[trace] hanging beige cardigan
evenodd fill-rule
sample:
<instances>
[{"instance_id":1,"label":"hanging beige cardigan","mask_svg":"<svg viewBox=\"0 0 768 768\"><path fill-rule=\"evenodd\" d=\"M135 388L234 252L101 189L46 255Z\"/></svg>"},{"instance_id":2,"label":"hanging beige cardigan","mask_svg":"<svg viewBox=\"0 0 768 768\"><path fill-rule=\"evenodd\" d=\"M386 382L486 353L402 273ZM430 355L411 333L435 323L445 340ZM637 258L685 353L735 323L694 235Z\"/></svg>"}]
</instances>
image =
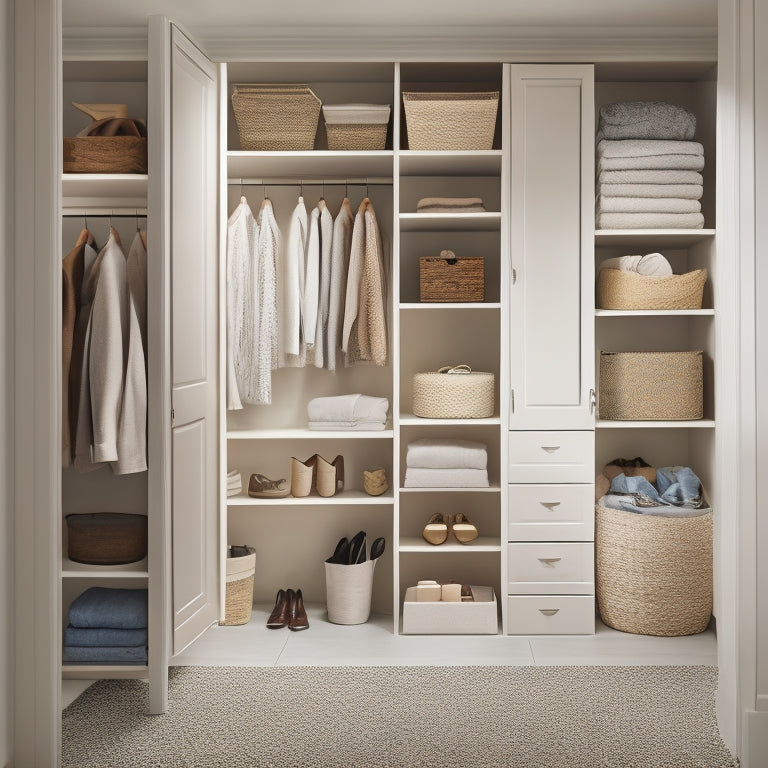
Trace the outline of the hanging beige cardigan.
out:
<instances>
[{"instance_id":1,"label":"hanging beige cardigan","mask_svg":"<svg viewBox=\"0 0 768 768\"><path fill-rule=\"evenodd\" d=\"M342 347L342 334L344 318L344 303L346 288L354 218L348 198L345 197L333 226L327 333L327 342L326 347L327 353L326 368L332 371L336 369L336 359L337 353Z\"/></svg>"}]
</instances>

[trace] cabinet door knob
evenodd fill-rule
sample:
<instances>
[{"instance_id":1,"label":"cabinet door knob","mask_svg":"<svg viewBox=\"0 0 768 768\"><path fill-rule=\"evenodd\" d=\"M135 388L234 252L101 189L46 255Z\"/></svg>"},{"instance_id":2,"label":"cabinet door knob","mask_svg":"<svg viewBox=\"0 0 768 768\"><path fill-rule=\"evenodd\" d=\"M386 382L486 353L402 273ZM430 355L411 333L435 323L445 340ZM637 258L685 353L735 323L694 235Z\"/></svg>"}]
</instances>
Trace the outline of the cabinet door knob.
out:
<instances>
[{"instance_id":1,"label":"cabinet door knob","mask_svg":"<svg viewBox=\"0 0 768 768\"><path fill-rule=\"evenodd\" d=\"M539 609L540 613L541 613L545 616L552 616L558 613L560 609Z\"/></svg>"},{"instance_id":2,"label":"cabinet door knob","mask_svg":"<svg viewBox=\"0 0 768 768\"><path fill-rule=\"evenodd\" d=\"M550 511L553 511L553 509L561 504L562 503L558 501L554 502L545 502L541 501L539 503Z\"/></svg>"},{"instance_id":3,"label":"cabinet door knob","mask_svg":"<svg viewBox=\"0 0 768 768\"><path fill-rule=\"evenodd\" d=\"M552 557L548 558L539 558L537 559L547 567L554 567L554 563L558 562L562 559L559 557Z\"/></svg>"},{"instance_id":4,"label":"cabinet door knob","mask_svg":"<svg viewBox=\"0 0 768 768\"><path fill-rule=\"evenodd\" d=\"M551 454L560 449L560 446L541 446L542 450L546 452Z\"/></svg>"}]
</instances>

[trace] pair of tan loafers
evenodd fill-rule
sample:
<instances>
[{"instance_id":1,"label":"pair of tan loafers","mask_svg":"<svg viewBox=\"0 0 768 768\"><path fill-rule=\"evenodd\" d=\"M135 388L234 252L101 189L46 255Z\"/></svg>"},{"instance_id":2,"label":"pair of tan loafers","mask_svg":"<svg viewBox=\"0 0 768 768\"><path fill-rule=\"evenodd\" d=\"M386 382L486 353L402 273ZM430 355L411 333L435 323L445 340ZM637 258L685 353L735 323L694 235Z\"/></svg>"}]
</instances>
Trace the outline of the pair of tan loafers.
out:
<instances>
[{"instance_id":1,"label":"pair of tan loafers","mask_svg":"<svg viewBox=\"0 0 768 768\"><path fill-rule=\"evenodd\" d=\"M429 518L422 532L423 538L429 543L435 545L443 544L447 540L449 533L453 533L456 540L463 544L469 543L478 537L477 527L462 513L453 514L435 513Z\"/></svg>"}]
</instances>

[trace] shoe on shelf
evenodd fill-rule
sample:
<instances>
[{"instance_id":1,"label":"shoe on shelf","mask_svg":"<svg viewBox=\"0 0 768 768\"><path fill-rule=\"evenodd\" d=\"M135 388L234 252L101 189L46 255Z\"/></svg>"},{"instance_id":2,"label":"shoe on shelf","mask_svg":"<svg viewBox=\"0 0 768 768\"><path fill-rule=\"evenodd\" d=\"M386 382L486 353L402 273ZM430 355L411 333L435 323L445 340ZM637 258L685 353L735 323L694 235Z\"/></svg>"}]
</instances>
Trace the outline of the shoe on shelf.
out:
<instances>
[{"instance_id":1,"label":"shoe on shelf","mask_svg":"<svg viewBox=\"0 0 768 768\"><path fill-rule=\"evenodd\" d=\"M337 544L332 556L325 561L330 564L348 564L350 543L346 537L342 537Z\"/></svg>"},{"instance_id":2,"label":"shoe on shelf","mask_svg":"<svg viewBox=\"0 0 768 768\"><path fill-rule=\"evenodd\" d=\"M284 627L288 625L290 604L294 596L293 590L289 589L286 593L282 588L278 590L274 607L267 621L266 626L271 629L276 629Z\"/></svg>"},{"instance_id":3,"label":"shoe on shelf","mask_svg":"<svg viewBox=\"0 0 768 768\"><path fill-rule=\"evenodd\" d=\"M477 538L478 534L476 526L462 513L457 513L454 517L451 528L454 536L460 543L465 544Z\"/></svg>"},{"instance_id":4,"label":"shoe on shelf","mask_svg":"<svg viewBox=\"0 0 768 768\"><path fill-rule=\"evenodd\" d=\"M323 497L330 497L343 490L344 484L344 461L343 456L337 455L333 461L329 462L317 454L317 477L316 486L318 494Z\"/></svg>"},{"instance_id":5,"label":"shoe on shelf","mask_svg":"<svg viewBox=\"0 0 768 768\"><path fill-rule=\"evenodd\" d=\"M363 487L365 492L369 495L374 496L378 496L386 492L389 488L385 469L379 469L375 470L363 470Z\"/></svg>"},{"instance_id":6,"label":"shoe on shelf","mask_svg":"<svg viewBox=\"0 0 768 768\"><path fill-rule=\"evenodd\" d=\"M258 473L253 473L250 477L248 489L248 496L258 498L283 498L289 496L290 490L286 479L272 480L263 475Z\"/></svg>"},{"instance_id":7,"label":"shoe on shelf","mask_svg":"<svg viewBox=\"0 0 768 768\"><path fill-rule=\"evenodd\" d=\"M349 541L349 548L348 565L354 565L362 563L366 561L366 531L360 531Z\"/></svg>"},{"instance_id":8,"label":"shoe on shelf","mask_svg":"<svg viewBox=\"0 0 768 768\"><path fill-rule=\"evenodd\" d=\"M448 536L450 520L450 515L445 515L442 513L434 513L428 520L423 530L422 535L427 542L434 545L439 545L445 542Z\"/></svg>"},{"instance_id":9,"label":"shoe on shelf","mask_svg":"<svg viewBox=\"0 0 768 768\"><path fill-rule=\"evenodd\" d=\"M290 461L291 467L291 477L290 492L293 497L305 497L309 495L313 487L318 456L319 455L315 454L303 462L292 456Z\"/></svg>"},{"instance_id":10,"label":"shoe on shelf","mask_svg":"<svg viewBox=\"0 0 768 768\"><path fill-rule=\"evenodd\" d=\"M309 628L309 624L308 619L304 605L302 591L298 588L295 592L289 589L288 591L291 595L291 597L288 614L288 628L293 631L299 631Z\"/></svg>"}]
</instances>

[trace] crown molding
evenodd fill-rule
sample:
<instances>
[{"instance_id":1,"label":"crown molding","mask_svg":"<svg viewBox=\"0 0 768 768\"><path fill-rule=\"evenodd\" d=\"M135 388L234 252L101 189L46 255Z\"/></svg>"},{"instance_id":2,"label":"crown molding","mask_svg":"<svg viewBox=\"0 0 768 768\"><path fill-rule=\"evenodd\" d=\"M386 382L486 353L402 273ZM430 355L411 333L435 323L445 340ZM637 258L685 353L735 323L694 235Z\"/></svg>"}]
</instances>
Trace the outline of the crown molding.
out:
<instances>
[{"instance_id":1,"label":"crown molding","mask_svg":"<svg viewBox=\"0 0 768 768\"><path fill-rule=\"evenodd\" d=\"M717 30L709 26L619 28L615 27L513 27L468 26L464 27L317 27L222 27L190 28L189 32L210 58L221 61L451 61L575 62L622 61L715 61L717 57ZM64 28L64 59L96 60L147 58L146 28Z\"/></svg>"}]
</instances>

